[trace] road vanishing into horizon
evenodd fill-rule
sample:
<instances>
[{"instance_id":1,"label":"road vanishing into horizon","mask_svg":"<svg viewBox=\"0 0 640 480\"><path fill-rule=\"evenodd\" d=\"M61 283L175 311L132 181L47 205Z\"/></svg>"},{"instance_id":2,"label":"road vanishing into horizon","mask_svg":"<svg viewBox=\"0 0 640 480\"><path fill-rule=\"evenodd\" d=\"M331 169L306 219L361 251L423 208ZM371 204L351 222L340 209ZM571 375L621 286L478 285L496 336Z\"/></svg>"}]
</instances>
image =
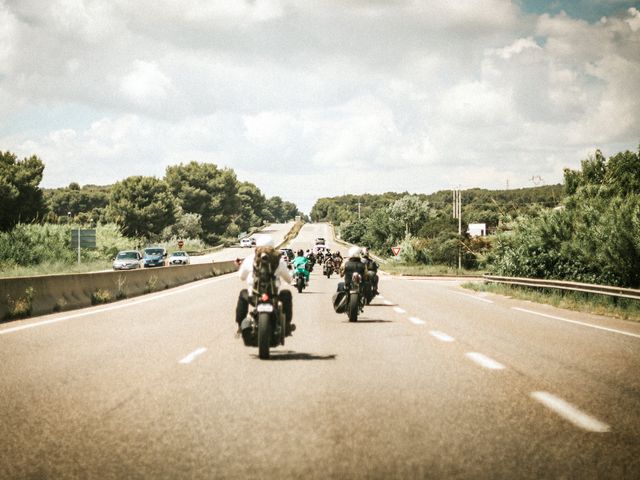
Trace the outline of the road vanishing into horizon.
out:
<instances>
[{"instance_id":1,"label":"road vanishing into horizon","mask_svg":"<svg viewBox=\"0 0 640 480\"><path fill-rule=\"evenodd\" d=\"M0 390L0 479L116 479L234 478L297 479L487 478L492 479L640 479L640 324L570 311L463 289L458 279L430 279L381 275L380 294L354 324L332 310L331 297L339 279L323 277L316 267L308 289L300 294L293 290L295 333L284 346L273 349L270 361L259 360L256 348L245 347L235 333L234 313L238 291L244 286L235 275L227 275L111 304L0 325L0 361L3 369ZM327 224L307 224L290 246L310 249L316 236L332 237Z\"/></svg>"}]
</instances>

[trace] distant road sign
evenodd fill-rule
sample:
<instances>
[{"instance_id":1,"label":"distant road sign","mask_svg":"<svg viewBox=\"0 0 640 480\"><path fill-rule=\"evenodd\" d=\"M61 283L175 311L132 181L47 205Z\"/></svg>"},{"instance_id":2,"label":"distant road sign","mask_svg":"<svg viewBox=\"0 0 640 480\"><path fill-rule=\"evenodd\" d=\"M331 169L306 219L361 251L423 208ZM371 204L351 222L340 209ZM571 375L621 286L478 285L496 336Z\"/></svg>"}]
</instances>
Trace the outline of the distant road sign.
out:
<instances>
[{"instance_id":1,"label":"distant road sign","mask_svg":"<svg viewBox=\"0 0 640 480\"><path fill-rule=\"evenodd\" d=\"M397 246L393 247L391 247L392 252L394 256L396 256L400 253L401 247Z\"/></svg>"},{"instance_id":2,"label":"distant road sign","mask_svg":"<svg viewBox=\"0 0 640 480\"><path fill-rule=\"evenodd\" d=\"M184 241L182 240L178 240L177 245L178 243L179 248L182 248L184 244Z\"/></svg>"},{"instance_id":3,"label":"distant road sign","mask_svg":"<svg viewBox=\"0 0 640 480\"><path fill-rule=\"evenodd\" d=\"M80 247L92 249L96 248L96 229L76 229L71 231L71 248L76 249L78 248L78 240L80 243Z\"/></svg>"}]
</instances>

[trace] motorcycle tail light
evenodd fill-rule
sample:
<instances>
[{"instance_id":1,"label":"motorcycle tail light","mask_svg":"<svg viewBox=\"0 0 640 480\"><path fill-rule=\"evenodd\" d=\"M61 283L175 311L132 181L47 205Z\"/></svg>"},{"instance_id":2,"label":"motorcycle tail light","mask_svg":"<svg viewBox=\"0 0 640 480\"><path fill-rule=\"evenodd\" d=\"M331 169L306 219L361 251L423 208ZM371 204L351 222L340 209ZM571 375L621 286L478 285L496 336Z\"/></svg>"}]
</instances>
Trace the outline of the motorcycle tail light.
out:
<instances>
[{"instance_id":1,"label":"motorcycle tail light","mask_svg":"<svg viewBox=\"0 0 640 480\"><path fill-rule=\"evenodd\" d=\"M355 281L359 282L361 278L360 274L356 272L357 273L353 273L352 278Z\"/></svg>"},{"instance_id":2,"label":"motorcycle tail light","mask_svg":"<svg viewBox=\"0 0 640 480\"><path fill-rule=\"evenodd\" d=\"M261 301L266 302L270 301L269 300L269 295L265 293L261 296Z\"/></svg>"}]
</instances>

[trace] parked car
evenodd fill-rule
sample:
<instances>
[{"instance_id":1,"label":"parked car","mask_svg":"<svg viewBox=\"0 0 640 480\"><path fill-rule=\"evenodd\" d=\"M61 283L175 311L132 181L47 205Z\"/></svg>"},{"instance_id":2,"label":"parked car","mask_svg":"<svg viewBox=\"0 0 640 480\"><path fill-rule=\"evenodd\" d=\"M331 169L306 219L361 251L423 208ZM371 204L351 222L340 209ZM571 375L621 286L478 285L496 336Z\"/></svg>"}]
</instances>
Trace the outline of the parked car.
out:
<instances>
[{"instance_id":1,"label":"parked car","mask_svg":"<svg viewBox=\"0 0 640 480\"><path fill-rule=\"evenodd\" d=\"M164 266L167 256L167 252L165 248L161 247L151 247L144 249L143 262L143 268L154 267L159 267Z\"/></svg>"},{"instance_id":2,"label":"parked car","mask_svg":"<svg viewBox=\"0 0 640 480\"><path fill-rule=\"evenodd\" d=\"M322 237L317 237L315 240L315 244L318 245L325 245L325 239Z\"/></svg>"},{"instance_id":3,"label":"parked car","mask_svg":"<svg viewBox=\"0 0 640 480\"><path fill-rule=\"evenodd\" d=\"M141 268L142 264L141 262L142 256L138 251L134 250L126 250L118 252L113 262L112 266L114 270L128 270Z\"/></svg>"},{"instance_id":4,"label":"parked car","mask_svg":"<svg viewBox=\"0 0 640 480\"><path fill-rule=\"evenodd\" d=\"M190 264L190 258L186 251L175 251L169 256L168 261L169 265L186 265Z\"/></svg>"},{"instance_id":5,"label":"parked car","mask_svg":"<svg viewBox=\"0 0 640 480\"><path fill-rule=\"evenodd\" d=\"M240 246L244 248L247 247L251 247L256 246L256 242L255 238L251 237L247 237L240 240Z\"/></svg>"}]
</instances>

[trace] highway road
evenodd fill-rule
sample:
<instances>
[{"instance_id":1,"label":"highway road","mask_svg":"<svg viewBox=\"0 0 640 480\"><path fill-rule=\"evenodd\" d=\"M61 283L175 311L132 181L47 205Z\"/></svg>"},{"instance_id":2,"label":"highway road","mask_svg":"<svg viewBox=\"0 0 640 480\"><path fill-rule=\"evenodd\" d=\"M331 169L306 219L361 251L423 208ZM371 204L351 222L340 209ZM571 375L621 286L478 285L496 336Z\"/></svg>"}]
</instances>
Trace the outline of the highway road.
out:
<instances>
[{"instance_id":1,"label":"highway road","mask_svg":"<svg viewBox=\"0 0 640 480\"><path fill-rule=\"evenodd\" d=\"M275 348L269 361L258 360L257 349L244 347L235 334L233 315L238 290L244 286L235 275L219 277L109 305L0 325L0 361L3 367L0 388L0 478L203 478L387 479L392 478L567 478L640 479L640 324L556 309L500 296L474 293L461 287L458 280L381 277L381 294L355 324L332 311L330 298L338 279L327 279L315 271L308 289L294 295L294 321L299 327L284 347ZM317 235L329 237L326 225L305 225L292 247L310 247Z\"/></svg>"},{"instance_id":2,"label":"highway road","mask_svg":"<svg viewBox=\"0 0 640 480\"><path fill-rule=\"evenodd\" d=\"M238 246L228 247L214 253L203 255L194 255L190 257L191 263L194 264L210 263L213 261L219 262L224 261L235 260L238 258L244 258L251 252L251 248L242 248ZM271 224L259 232L251 235L257 239L264 235L272 235L276 244L281 243L294 224L293 222L279 224Z\"/></svg>"}]
</instances>

